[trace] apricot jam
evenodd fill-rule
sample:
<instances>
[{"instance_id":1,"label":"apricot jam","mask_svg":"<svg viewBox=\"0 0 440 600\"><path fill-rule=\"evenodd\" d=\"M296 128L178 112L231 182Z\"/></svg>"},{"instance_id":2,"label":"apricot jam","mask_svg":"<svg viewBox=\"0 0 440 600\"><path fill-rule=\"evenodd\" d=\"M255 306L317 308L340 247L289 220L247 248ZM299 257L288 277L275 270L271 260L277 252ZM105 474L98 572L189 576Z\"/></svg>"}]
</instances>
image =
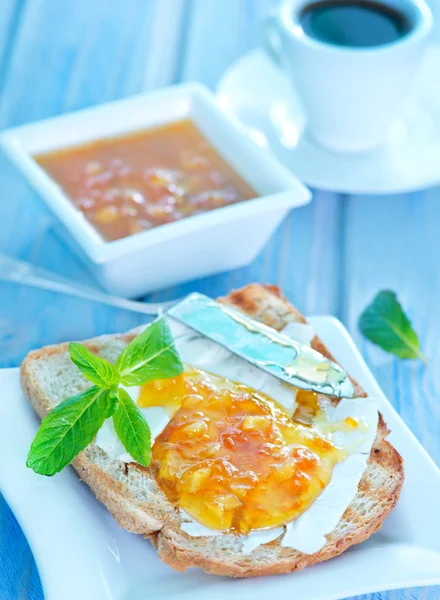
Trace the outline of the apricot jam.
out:
<instances>
[{"instance_id":1,"label":"apricot jam","mask_svg":"<svg viewBox=\"0 0 440 600\"><path fill-rule=\"evenodd\" d=\"M176 378L149 382L143 386L138 402L140 407L164 405L173 415L169 423L154 443L152 451L153 465L160 485L169 499L202 524L212 529L245 534L254 529L279 526L294 519L308 508L329 482L334 465L342 459L342 454L312 422L312 417L320 414L320 407L316 393L299 392L299 402L293 420L275 401L251 388L187 366L184 373Z\"/></svg>"},{"instance_id":2,"label":"apricot jam","mask_svg":"<svg viewBox=\"0 0 440 600\"><path fill-rule=\"evenodd\" d=\"M115 137L106 137L79 146L75 146L34 157L37 162L63 190L72 203L106 241L115 240L212 210L254 198L258 195L209 143L197 126L189 119L179 121Z\"/></svg>"}]
</instances>

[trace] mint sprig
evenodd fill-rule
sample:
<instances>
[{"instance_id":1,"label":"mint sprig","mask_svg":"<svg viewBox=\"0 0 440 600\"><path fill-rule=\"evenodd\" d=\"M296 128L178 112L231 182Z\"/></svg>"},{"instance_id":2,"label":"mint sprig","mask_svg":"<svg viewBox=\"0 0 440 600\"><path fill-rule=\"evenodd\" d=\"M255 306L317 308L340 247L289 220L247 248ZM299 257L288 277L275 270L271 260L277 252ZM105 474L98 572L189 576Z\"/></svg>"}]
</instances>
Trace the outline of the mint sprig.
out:
<instances>
[{"instance_id":1,"label":"mint sprig","mask_svg":"<svg viewBox=\"0 0 440 600\"><path fill-rule=\"evenodd\" d=\"M175 346L166 318L162 317L154 322L128 344L114 365L102 358L94 355L84 346L78 343L71 343L69 347L71 359L87 379L96 384L81 394L67 398L52 410L43 420L29 450L26 464L37 473L50 476L56 474L72 461L74 457L91 443L106 419L112 417L117 435L127 451L135 461L144 466L148 466L150 462L151 446L151 436L148 424L143 414L125 389L118 386L138 386L152 380L174 377L182 373L183 367Z\"/></svg>"},{"instance_id":2,"label":"mint sprig","mask_svg":"<svg viewBox=\"0 0 440 600\"><path fill-rule=\"evenodd\" d=\"M427 363L425 355L421 351L418 337L394 292L386 290L378 293L369 306L364 310L359 319L358 326L363 335L373 343L388 352L405 359L419 359Z\"/></svg>"}]
</instances>

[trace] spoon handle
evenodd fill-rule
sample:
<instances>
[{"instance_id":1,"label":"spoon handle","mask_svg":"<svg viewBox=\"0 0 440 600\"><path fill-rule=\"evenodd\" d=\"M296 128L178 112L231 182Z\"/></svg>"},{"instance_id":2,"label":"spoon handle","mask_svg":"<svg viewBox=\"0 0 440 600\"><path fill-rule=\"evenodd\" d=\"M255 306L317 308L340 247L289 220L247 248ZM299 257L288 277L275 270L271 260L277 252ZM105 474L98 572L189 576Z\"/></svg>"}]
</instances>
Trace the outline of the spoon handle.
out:
<instances>
[{"instance_id":1,"label":"spoon handle","mask_svg":"<svg viewBox=\"0 0 440 600\"><path fill-rule=\"evenodd\" d=\"M76 297L135 312L155 316L166 310L178 301L147 303L129 300L110 295L87 286L82 285L27 262L16 259L0 253L0 280L12 282L37 288L65 294L71 296Z\"/></svg>"}]
</instances>

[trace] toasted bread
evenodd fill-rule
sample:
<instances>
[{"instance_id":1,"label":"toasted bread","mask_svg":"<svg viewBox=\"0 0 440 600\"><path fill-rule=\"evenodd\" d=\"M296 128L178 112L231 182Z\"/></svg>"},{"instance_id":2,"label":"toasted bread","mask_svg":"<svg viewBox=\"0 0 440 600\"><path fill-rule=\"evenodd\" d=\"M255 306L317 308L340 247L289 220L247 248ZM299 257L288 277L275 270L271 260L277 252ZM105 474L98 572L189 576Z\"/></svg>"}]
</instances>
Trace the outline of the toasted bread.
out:
<instances>
[{"instance_id":1,"label":"toasted bread","mask_svg":"<svg viewBox=\"0 0 440 600\"><path fill-rule=\"evenodd\" d=\"M232 534L202 537L191 537L181 530L181 515L168 500L156 481L151 470L134 463L128 464L110 459L100 448L92 444L77 456L72 463L82 480L89 485L96 496L109 510L120 526L128 530L148 537L156 548L161 559L176 570L183 571L190 567L200 567L209 573L235 577L247 577L290 572L328 559L340 554L349 547L368 538L379 528L398 500L404 477L402 457L386 440L388 430L381 416L376 438L356 495L334 531L327 536L327 543L320 551L310 555L282 546L278 540L259 546L249 555L242 555L240 538ZM21 366L22 385L34 408L41 418L64 399L85 389L90 385L70 360L67 343L31 352ZM231 305L279 331L290 322L306 322L303 316L288 303L277 287L252 284L219 300ZM110 360L115 360L123 348L139 331L135 330L123 335L107 335L87 341L85 345L93 352ZM332 358L320 339L316 336L312 342L313 348ZM366 393L355 383L359 397Z\"/></svg>"}]
</instances>

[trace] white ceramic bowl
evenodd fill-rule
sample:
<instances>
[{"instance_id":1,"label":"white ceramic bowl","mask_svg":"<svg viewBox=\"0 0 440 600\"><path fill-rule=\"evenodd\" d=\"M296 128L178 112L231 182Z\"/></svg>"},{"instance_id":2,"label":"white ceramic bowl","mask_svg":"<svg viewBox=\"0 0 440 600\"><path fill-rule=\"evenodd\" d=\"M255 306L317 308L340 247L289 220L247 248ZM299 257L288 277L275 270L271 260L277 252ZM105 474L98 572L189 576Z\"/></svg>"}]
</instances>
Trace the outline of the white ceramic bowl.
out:
<instances>
[{"instance_id":1,"label":"white ceramic bowl","mask_svg":"<svg viewBox=\"0 0 440 600\"><path fill-rule=\"evenodd\" d=\"M18 168L38 192L59 220L67 242L83 260L102 286L111 293L127 297L135 297L185 281L246 265L257 255L288 211L310 201L310 192L271 155L247 139L238 122L223 113L208 90L199 84L183 84L8 130L0 135L0 144ZM227 161L258 193L258 198L207 212L111 242L105 242L94 228L73 205L59 186L33 159L34 155L81 144L97 139L121 135L189 117L199 128L212 145Z\"/></svg>"}]
</instances>

